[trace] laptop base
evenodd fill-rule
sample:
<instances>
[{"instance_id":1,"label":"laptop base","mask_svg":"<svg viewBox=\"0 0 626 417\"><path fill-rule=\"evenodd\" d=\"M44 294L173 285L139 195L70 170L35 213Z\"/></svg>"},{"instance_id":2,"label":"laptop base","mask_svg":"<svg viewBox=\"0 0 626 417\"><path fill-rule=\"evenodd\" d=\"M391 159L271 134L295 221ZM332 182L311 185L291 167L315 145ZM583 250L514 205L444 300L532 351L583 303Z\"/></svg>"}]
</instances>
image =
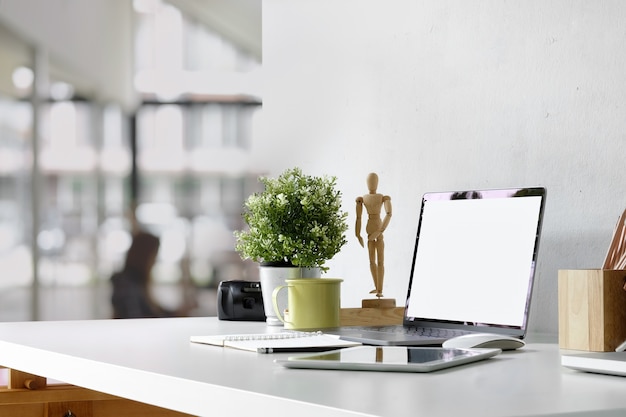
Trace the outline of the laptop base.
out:
<instances>
[{"instance_id":1,"label":"laptop base","mask_svg":"<svg viewBox=\"0 0 626 417\"><path fill-rule=\"evenodd\" d=\"M468 332L451 329L424 329L427 331L421 333L401 325L392 325L388 326L354 326L325 329L323 333L334 335L339 337L343 340L360 342L366 345L385 346L441 346L443 342L451 338L467 333Z\"/></svg>"}]
</instances>

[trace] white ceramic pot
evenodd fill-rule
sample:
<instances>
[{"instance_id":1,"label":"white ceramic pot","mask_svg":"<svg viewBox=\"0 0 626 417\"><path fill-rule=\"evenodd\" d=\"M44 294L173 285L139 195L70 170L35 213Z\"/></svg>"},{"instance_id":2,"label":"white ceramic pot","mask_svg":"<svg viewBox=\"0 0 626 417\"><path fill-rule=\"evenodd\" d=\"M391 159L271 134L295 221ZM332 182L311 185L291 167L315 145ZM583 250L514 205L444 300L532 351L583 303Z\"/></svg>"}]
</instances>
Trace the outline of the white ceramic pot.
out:
<instances>
[{"instance_id":1,"label":"white ceramic pot","mask_svg":"<svg viewBox=\"0 0 626 417\"><path fill-rule=\"evenodd\" d=\"M260 280L264 307L266 318L266 324L274 326L283 326L283 324L274 312L272 296L273 290L277 287L285 284L285 279L310 278L321 277L321 273L319 268L304 268L288 266L278 266L260 265ZM287 291L282 291L277 299L277 303L280 311L284 311L287 307Z\"/></svg>"}]
</instances>

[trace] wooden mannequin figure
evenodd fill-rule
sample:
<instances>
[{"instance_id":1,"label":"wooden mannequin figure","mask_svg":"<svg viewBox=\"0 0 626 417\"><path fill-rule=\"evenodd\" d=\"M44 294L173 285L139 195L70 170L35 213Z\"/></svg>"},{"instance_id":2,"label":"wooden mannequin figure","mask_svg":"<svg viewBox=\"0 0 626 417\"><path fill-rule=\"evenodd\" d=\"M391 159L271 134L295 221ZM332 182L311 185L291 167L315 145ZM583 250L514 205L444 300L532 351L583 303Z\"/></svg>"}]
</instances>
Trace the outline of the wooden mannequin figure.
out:
<instances>
[{"instance_id":1,"label":"wooden mannequin figure","mask_svg":"<svg viewBox=\"0 0 626 417\"><path fill-rule=\"evenodd\" d=\"M356 199L356 222L355 229L356 237L363 248L364 242L361 236L362 213L364 205L367 212L368 218L366 226L367 238L368 239L367 246L369 257L371 274L374 282L374 289L369 293L376 295L377 299L371 300L362 300L362 307L395 307L395 300L391 299L382 299L383 295L384 271L384 251L385 247L383 234L389 223L392 215L391 197L377 193L378 181L378 175L375 173L370 173L367 177L368 194L361 196ZM381 210L385 209L385 217L381 220Z\"/></svg>"}]
</instances>

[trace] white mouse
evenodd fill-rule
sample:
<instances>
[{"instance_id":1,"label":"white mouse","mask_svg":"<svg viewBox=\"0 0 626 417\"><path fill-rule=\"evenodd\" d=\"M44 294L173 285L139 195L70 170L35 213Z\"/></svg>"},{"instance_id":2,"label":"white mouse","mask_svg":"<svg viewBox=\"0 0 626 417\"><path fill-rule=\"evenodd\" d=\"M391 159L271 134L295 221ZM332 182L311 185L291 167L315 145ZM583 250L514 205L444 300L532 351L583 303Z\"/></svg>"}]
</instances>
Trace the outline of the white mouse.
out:
<instances>
[{"instance_id":1,"label":"white mouse","mask_svg":"<svg viewBox=\"0 0 626 417\"><path fill-rule=\"evenodd\" d=\"M512 350L524 347L525 343L523 340L510 336L487 333L475 333L458 336L447 340L441 345L445 348L498 348L504 350Z\"/></svg>"}]
</instances>

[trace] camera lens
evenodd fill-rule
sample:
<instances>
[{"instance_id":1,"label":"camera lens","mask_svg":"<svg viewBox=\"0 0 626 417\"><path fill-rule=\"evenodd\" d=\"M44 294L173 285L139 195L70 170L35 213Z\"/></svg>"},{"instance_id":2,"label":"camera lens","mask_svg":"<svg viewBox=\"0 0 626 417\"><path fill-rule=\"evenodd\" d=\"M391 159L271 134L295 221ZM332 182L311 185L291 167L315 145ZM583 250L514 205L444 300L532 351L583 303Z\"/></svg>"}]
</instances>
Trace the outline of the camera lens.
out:
<instances>
[{"instance_id":1,"label":"camera lens","mask_svg":"<svg viewBox=\"0 0 626 417\"><path fill-rule=\"evenodd\" d=\"M243 300L243 308L246 309L253 309L255 304L255 299L251 297L244 297Z\"/></svg>"}]
</instances>

